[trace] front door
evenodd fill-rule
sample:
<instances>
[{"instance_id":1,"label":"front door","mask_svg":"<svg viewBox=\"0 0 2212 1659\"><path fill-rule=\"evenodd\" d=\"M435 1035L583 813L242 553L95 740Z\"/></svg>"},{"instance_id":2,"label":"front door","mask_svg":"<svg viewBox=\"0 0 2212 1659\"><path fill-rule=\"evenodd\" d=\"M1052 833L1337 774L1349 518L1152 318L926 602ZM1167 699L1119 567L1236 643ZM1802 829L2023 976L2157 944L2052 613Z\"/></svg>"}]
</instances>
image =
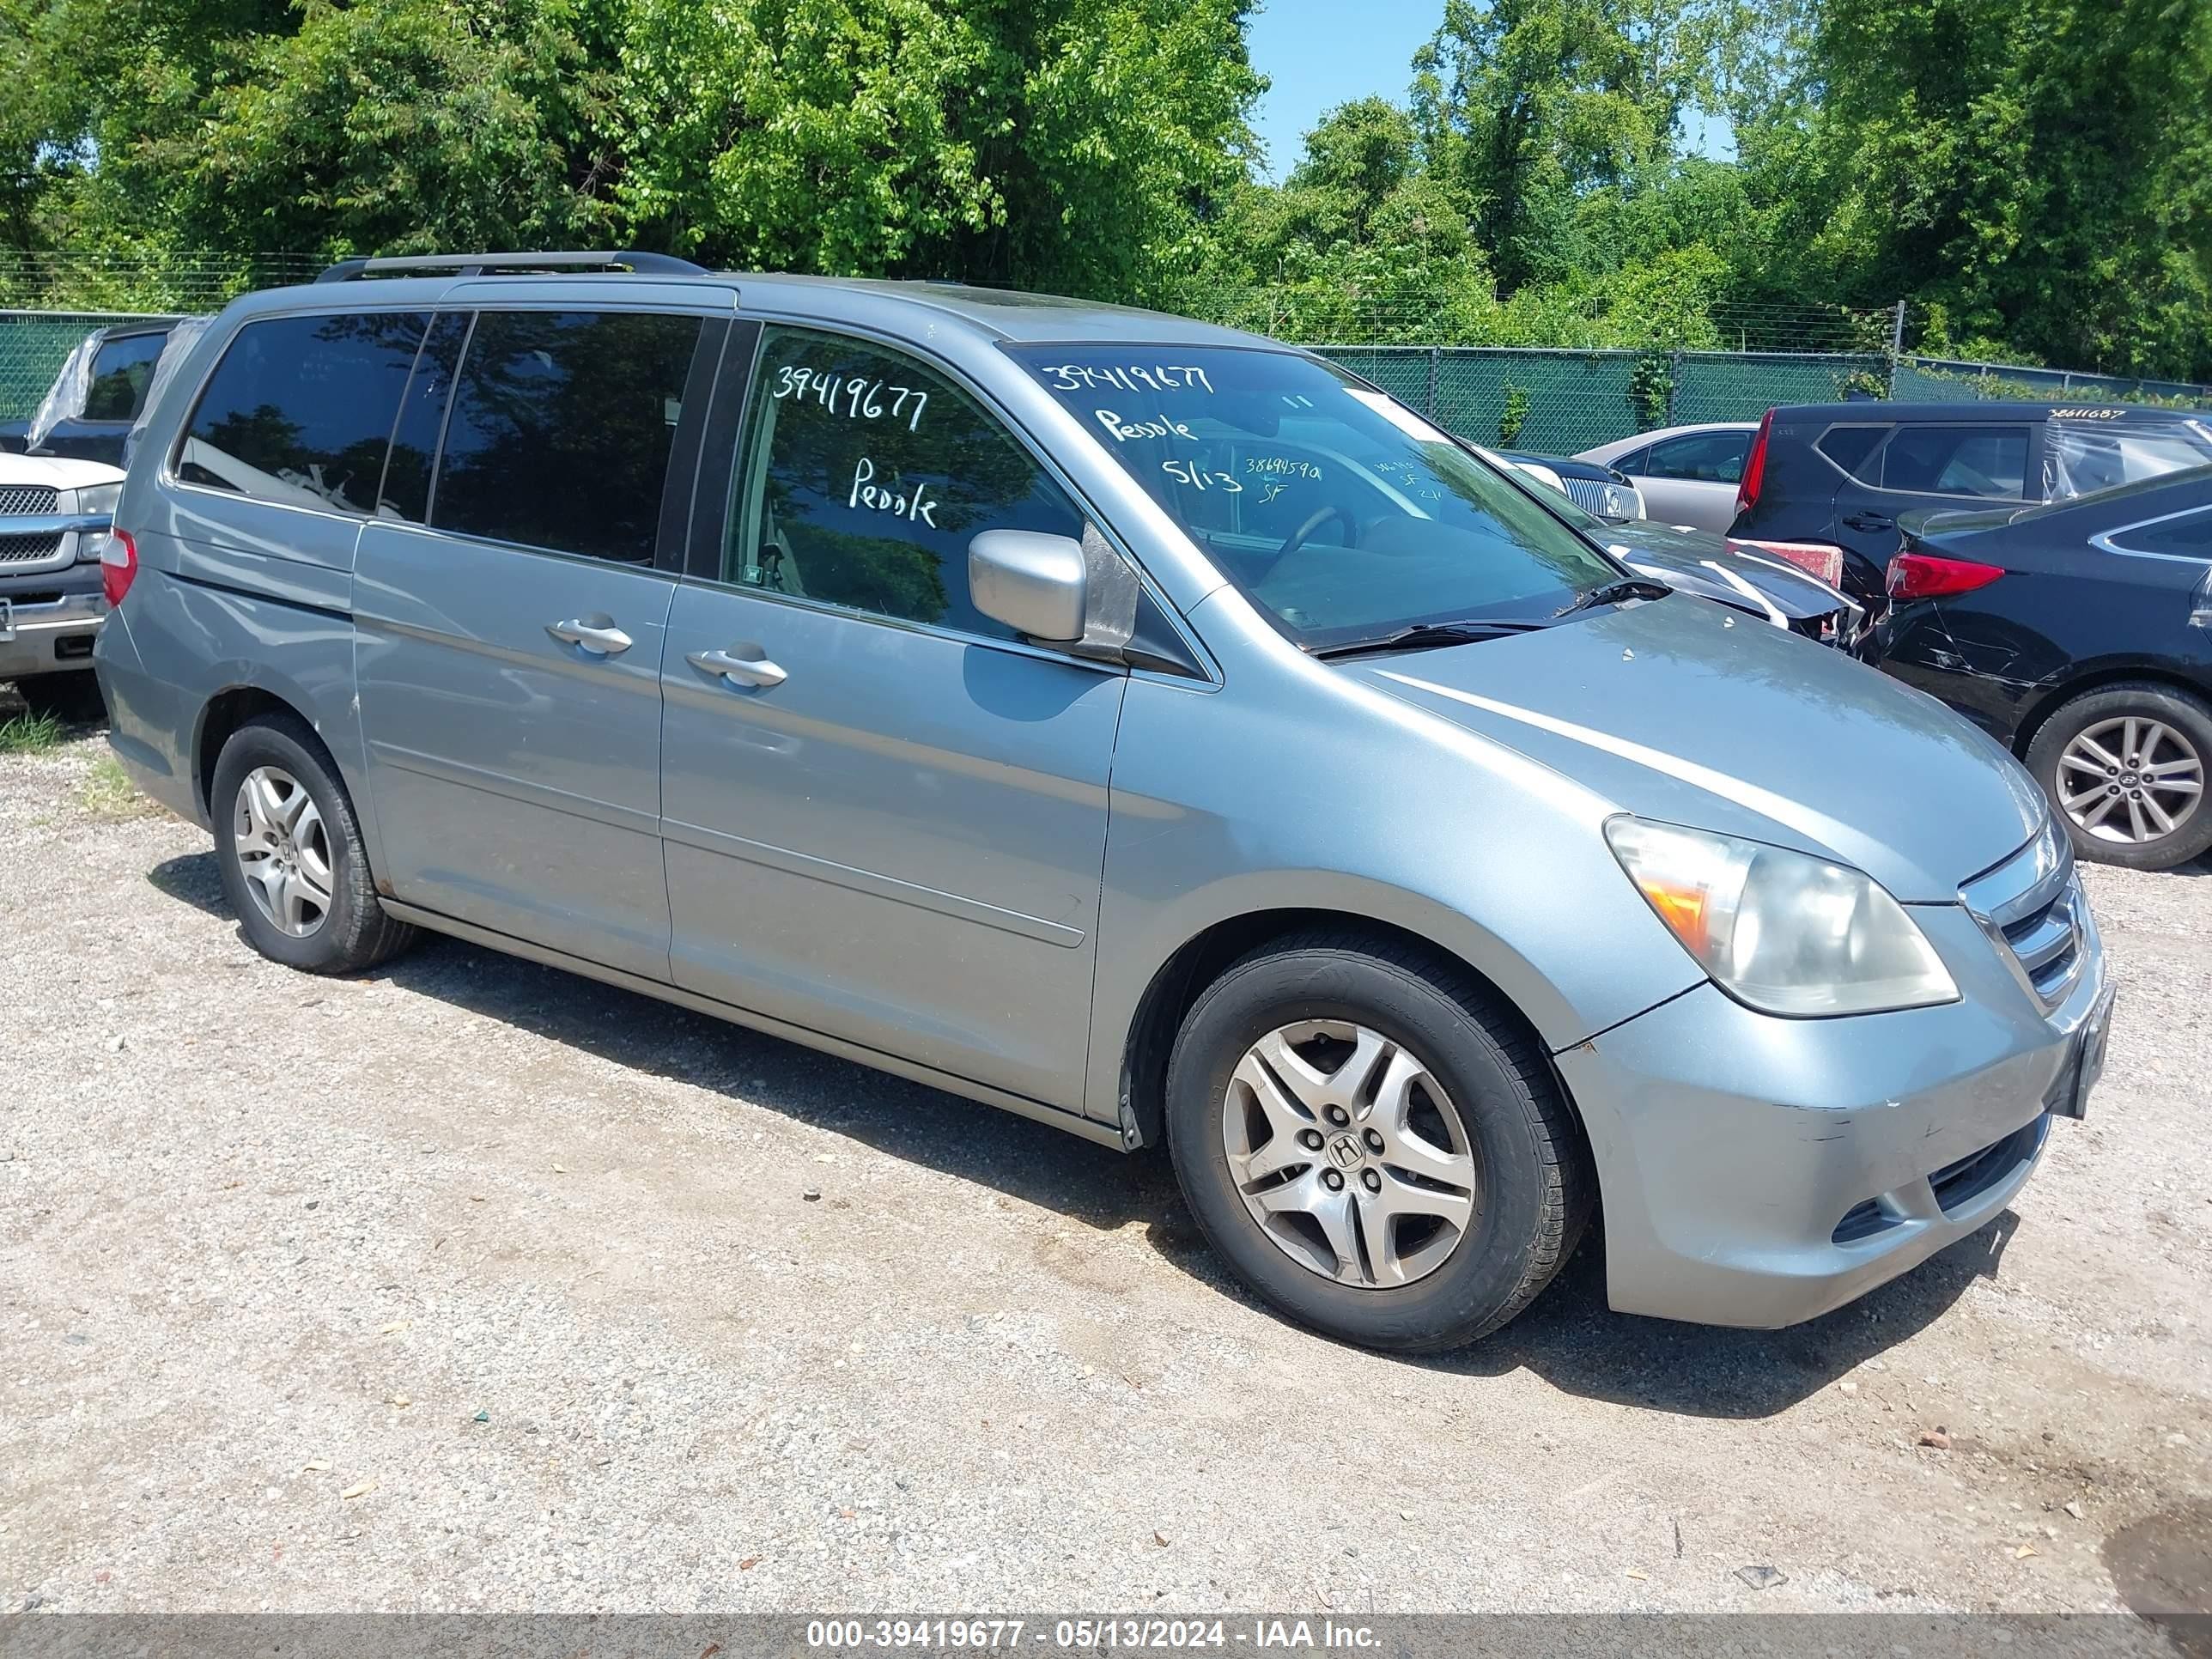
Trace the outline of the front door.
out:
<instances>
[{"instance_id":1,"label":"front door","mask_svg":"<svg viewBox=\"0 0 2212 1659\"><path fill-rule=\"evenodd\" d=\"M768 1015L1072 1110L1080 1109L1113 741L1125 682L1121 672L1024 644L973 609L967 590L967 543L982 530L1017 527L1079 537L1083 518L1049 474L976 398L922 362L870 342L775 324L765 331L738 453L702 459L701 501L710 499L708 469L726 469L729 501L715 561L678 588L664 657L663 832L674 927L674 982Z\"/></svg>"},{"instance_id":2,"label":"front door","mask_svg":"<svg viewBox=\"0 0 2212 1659\"><path fill-rule=\"evenodd\" d=\"M387 878L400 900L646 977L666 980L670 924L658 834L661 652L675 574L659 568L663 495L696 357L705 358L701 318L619 311L489 310L440 319L404 402L376 518L363 531L356 566L357 686Z\"/></svg>"}]
</instances>

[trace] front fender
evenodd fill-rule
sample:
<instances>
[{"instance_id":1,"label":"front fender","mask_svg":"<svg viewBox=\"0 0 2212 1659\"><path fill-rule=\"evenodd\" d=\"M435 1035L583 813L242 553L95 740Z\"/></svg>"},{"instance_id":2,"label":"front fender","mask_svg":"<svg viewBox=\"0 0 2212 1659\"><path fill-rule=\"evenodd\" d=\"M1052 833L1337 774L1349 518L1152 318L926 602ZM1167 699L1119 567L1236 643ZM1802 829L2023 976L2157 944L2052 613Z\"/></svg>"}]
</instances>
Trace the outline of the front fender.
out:
<instances>
[{"instance_id":1,"label":"front fender","mask_svg":"<svg viewBox=\"0 0 2212 1659\"><path fill-rule=\"evenodd\" d=\"M1564 1049L1703 981L1703 974L1638 896L1604 843L1601 823L1615 808L1598 795L1513 751L1341 677L1286 676L1281 696L1221 694L1134 678L1124 703L1113 780L1085 1101L1086 1115L1117 1121L1124 1054L1152 981L1182 947L1222 922L1275 910L1316 911L1386 924L1432 942L1483 975L1526 1018L1551 1051Z\"/></svg>"}]
</instances>

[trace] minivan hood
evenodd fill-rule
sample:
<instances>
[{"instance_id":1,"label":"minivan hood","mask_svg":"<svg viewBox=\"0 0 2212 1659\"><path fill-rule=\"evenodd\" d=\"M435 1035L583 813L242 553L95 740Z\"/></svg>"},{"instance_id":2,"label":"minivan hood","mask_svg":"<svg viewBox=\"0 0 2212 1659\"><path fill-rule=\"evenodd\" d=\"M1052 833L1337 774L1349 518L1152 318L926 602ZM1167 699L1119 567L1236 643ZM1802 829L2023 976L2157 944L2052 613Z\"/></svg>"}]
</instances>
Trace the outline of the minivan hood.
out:
<instances>
[{"instance_id":1,"label":"minivan hood","mask_svg":"<svg viewBox=\"0 0 2212 1659\"><path fill-rule=\"evenodd\" d=\"M2033 778L1995 742L1940 703L1836 651L1705 604L1676 598L1606 610L1528 634L1343 662L1340 672L1542 764L1638 816L1777 843L1848 863L1869 873L1902 902L1957 902L1960 884L2022 847L2040 827L2047 809Z\"/></svg>"}]
</instances>

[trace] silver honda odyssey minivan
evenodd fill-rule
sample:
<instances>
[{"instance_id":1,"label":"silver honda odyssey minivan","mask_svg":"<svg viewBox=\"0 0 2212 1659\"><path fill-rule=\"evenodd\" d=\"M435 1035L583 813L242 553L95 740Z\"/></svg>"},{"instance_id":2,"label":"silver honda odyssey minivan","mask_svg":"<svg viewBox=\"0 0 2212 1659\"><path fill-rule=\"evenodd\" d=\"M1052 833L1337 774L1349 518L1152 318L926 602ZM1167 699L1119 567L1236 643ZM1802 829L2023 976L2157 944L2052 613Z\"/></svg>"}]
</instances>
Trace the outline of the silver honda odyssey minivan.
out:
<instances>
[{"instance_id":1,"label":"silver honda odyssey minivan","mask_svg":"<svg viewBox=\"0 0 2212 1659\"><path fill-rule=\"evenodd\" d=\"M1841 654L1634 574L1417 415L1328 362L1256 337L1140 311L962 287L711 274L662 256L483 255L341 265L315 284L240 300L206 332L154 410L117 510L98 662L118 753L148 793L212 830L226 893L252 947L308 973L367 970L429 929L662 998L1129 1149L1164 1145L1206 1236L1256 1295L1322 1332L1384 1349L1437 1350L1491 1332L1536 1297L1600 1212L1611 1305L1675 1319L1774 1327L1833 1309L1984 1224L2027 1180L2054 1117L2077 1116L2101 1066L2111 991L2066 842L2029 775L1960 718Z\"/></svg>"}]
</instances>

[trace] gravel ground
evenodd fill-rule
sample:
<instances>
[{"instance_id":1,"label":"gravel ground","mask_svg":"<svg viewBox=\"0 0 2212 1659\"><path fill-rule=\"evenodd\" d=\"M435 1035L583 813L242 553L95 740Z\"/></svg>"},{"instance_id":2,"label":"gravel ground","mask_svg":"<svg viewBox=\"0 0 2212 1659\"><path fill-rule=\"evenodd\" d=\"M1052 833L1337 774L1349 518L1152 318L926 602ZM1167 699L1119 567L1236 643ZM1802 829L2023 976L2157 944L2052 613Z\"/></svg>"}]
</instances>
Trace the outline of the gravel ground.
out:
<instances>
[{"instance_id":1,"label":"gravel ground","mask_svg":"<svg viewBox=\"0 0 2212 1659\"><path fill-rule=\"evenodd\" d=\"M582 980L438 940L362 980L319 981L262 962L226 915L205 837L109 787L95 738L0 760L0 995L13 1055L0 1109L0 1608L155 1611L408 1609L1336 1610L2112 1609L2203 1597L2212 1516L2212 879L2092 871L2090 888L2123 988L2109 1069L2086 1124L2064 1124L2014 1214L1853 1308L1783 1334L1714 1332L1611 1315L1589 1249L1527 1317L1465 1355L1412 1363L1338 1347L1279 1322L1232 1286L1202 1250L1165 1167Z\"/></svg>"}]
</instances>

